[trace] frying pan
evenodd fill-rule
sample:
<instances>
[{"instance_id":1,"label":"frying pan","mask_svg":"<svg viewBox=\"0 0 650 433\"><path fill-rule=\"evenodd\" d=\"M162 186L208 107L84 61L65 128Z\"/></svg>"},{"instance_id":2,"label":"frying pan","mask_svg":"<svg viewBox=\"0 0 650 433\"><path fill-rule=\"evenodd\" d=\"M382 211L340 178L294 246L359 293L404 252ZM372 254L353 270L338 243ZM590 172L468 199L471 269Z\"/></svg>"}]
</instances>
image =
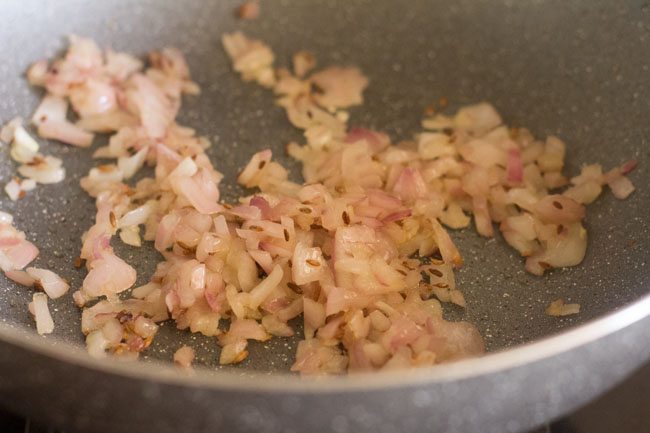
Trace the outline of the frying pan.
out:
<instances>
[{"instance_id":1,"label":"frying pan","mask_svg":"<svg viewBox=\"0 0 650 433\"><path fill-rule=\"evenodd\" d=\"M236 368L220 368L215 340L178 331L166 323L142 362L96 361L84 354L79 312L68 297L50 303L57 329L45 339L36 335L27 307L31 291L0 280L0 404L35 418L79 432L457 432L517 432L539 425L579 406L615 384L650 357L650 283L648 211L650 112L650 15L647 2L598 0L446 1L268 1L262 3L262 16L255 22L237 22L232 13L237 1L111 0L99 2L29 0L3 3L0 33L4 60L0 66L0 116L4 122L18 114L28 118L41 96L20 77L31 61L56 55L65 45L64 34L74 33L92 37L102 45L139 54L171 44L183 50L203 95L185 100L180 122L208 136L214 143L208 154L228 179L222 190L227 199L241 193L231 180L254 152L269 147L282 159L284 143L301 136L291 128L269 92L239 80L219 43L221 33L238 29L269 42L282 65L300 48L313 51L321 64L356 64L371 78L364 106L352 110L352 123L384 130L396 140L417 132L423 108L444 96L451 102L450 109L483 99L494 103L509 125L529 127L538 137L556 133L568 143L568 173L576 173L581 163L601 162L607 169L635 157L640 167L630 176L639 189L627 201L618 202L608 192L588 209L589 248L584 261L579 267L553 271L541 279L524 273L521 260L501 239L480 239L471 229L452 233L467 262L457 276L469 304L466 312L451 308L444 313L452 320L463 319L478 324L491 355L413 371L308 379L287 374L297 340L283 339L252 345L250 357ZM70 266L80 247L80 234L90 226L94 205L77 184L90 167L92 150L74 149L53 142L44 144L47 152L63 158L69 174L62 184L40 187L16 204L2 197L2 209L14 213L17 223L42 250L37 264L57 271L78 288L84 274ZM118 253L137 266L141 282L145 281L159 257L149 248L118 247ZM181 374L170 365L171 353L183 343L196 347L200 365L193 374ZM546 317L543 307L559 297L582 304L581 314L565 318ZM3 149L0 174L5 182L16 170ZM287 158L284 162L298 179L299 167Z\"/></svg>"}]
</instances>

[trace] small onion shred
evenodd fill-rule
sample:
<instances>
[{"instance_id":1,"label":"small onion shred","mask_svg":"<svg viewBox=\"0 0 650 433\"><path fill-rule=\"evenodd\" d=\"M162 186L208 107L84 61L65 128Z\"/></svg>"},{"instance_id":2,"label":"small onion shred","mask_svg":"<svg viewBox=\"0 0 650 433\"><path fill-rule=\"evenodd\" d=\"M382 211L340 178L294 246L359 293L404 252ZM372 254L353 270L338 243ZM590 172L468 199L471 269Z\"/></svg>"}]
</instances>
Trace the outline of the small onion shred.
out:
<instances>
[{"instance_id":1,"label":"small onion shred","mask_svg":"<svg viewBox=\"0 0 650 433\"><path fill-rule=\"evenodd\" d=\"M191 368L192 363L195 357L195 351L189 346L183 346L174 353L173 358L174 362L181 367L186 369Z\"/></svg>"},{"instance_id":2,"label":"small onion shred","mask_svg":"<svg viewBox=\"0 0 650 433\"><path fill-rule=\"evenodd\" d=\"M30 309L33 313L38 334L43 335L52 333L54 329L54 323L47 304L48 300L47 296L43 293L34 293L32 302L30 305Z\"/></svg>"},{"instance_id":3,"label":"small onion shred","mask_svg":"<svg viewBox=\"0 0 650 433\"><path fill-rule=\"evenodd\" d=\"M546 314L550 316L564 316L578 314L580 311L580 304L574 303L567 304L563 299L557 299L549 304L545 311Z\"/></svg>"}]
</instances>

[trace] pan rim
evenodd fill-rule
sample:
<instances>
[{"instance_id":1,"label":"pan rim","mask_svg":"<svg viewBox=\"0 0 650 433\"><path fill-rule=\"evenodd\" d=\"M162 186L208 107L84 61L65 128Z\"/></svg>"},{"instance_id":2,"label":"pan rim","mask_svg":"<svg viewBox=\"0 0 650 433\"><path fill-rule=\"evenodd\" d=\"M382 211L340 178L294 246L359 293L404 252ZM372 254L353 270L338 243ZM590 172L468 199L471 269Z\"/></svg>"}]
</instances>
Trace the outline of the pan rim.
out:
<instances>
[{"instance_id":1,"label":"pan rim","mask_svg":"<svg viewBox=\"0 0 650 433\"><path fill-rule=\"evenodd\" d=\"M537 362L582 346L616 332L650 316L650 293L613 312L557 334L480 357L422 368L331 377L305 378L284 373L272 374L257 372L253 370L217 371L198 367L192 375L185 374L171 364L159 361L130 363L108 359L93 359L80 347L66 341L57 340L55 344L43 344L42 337L13 328L0 321L0 338L3 342L41 355L56 361L69 363L81 368L142 381L153 381L176 386L213 390L259 393L269 392L278 393L335 393L358 392L431 385L442 382L457 381L515 368L522 365Z\"/></svg>"}]
</instances>

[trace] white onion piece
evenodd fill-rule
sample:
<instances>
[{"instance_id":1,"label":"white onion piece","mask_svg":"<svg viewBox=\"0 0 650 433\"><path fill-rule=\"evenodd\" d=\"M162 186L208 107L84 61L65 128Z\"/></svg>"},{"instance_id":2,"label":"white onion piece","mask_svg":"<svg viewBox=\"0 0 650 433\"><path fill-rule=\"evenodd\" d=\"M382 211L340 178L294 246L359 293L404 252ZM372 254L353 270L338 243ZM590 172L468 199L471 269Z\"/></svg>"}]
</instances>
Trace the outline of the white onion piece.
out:
<instances>
[{"instance_id":1,"label":"white onion piece","mask_svg":"<svg viewBox=\"0 0 650 433\"><path fill-rule=\"evenodd\" d=\"M160 138L164 136L175 114L172 106L159 87L155 85L151 79L141 74L134 74L130 80L133 87L128 93L130 100L136 108L143 125L149 136L153 138Z\"/></svg>"},{"instance_id":2,"label":"white onion piece","mask_svg":"<svg viewBox=\"0 0 650 433\"><path fill-rule=\"evenodd\" d=\"M30 191L35 189L37 185L37 182L33 179L26 179L22 180L20 185L22 190L25 191Z\"/></svg>"},{"instance_id":3,"label":"white onion piece","mask_svg":"<svg viewBox=\"0 0 650 433\"><path fill-rule=\"evenodd\" d=\"M117 101L116 92L113 86L107 82L97 79L89 78L80 86L74 86L69 92L69 99L73 108L82 118L89 116L101 114L112 111L117 108Z\"/></svg>"},{"instance_id":4,"label":"white onion piece","mask_svg":"<svg viewBox=\"0 0 650 433\"><path fill-rule=\"evenodd\" d=\"M46 120L40 123L38 127L38 132L39 136L60 141L64 143L80 147L89 147L94 139L94 135L86 131L67 121Z\"/></svg>"},{"instance_id":5,"label":"white onion piece","mask_svg":"<svg viewBox=\"0 0 650 433\"><path fill-rule=\"evenodd\" d=\"M547 269L551 267L562 267L575 266L582 262L586 251L587 241L587 232L578 221L577 223L570 224L559 233L545 241L544 248L530 257L526 261L526 268L529 272L540 275Z\"/></svg>"},{"instance_id":6,"label":"white onion piece","mask_svg":"<svg viewBox=\"0 0 650 433\"><path fill-rule=\"evenodd\" d=\"M139 232L139 226L126 226L121 228L119 234L120 238L125 244L137 247L140 247L142 244L141 238Z\"/></svg>"},{"instance_id":7,"label":"white onion piece","mask_svg":"<svg viewBox=\"0 0 650 433\"><path fill-rule=\"evenodd\" d=\"M68 103L64 98L49 94L44 97L34 113L32 117L32 123L38 126L50 121L65 121L68 107Z\"/></svg>"},{"instance_id":8,"label":"white onion piece","mask_svg":"<svg viewBox=\"0 0 650 433\"><path fill-rule=\"evenodd\" d=\"M422 119L422 128L426 129L437 130L452 129L454 126L454 119L450 117L443 114L436 114L435 116L428 118Z\"/></svg>"},{"instance_id":9,"label":"white onion piece","mask_svg":"<svg viewBox=\"0 0 650 433\"><path fill-rule=\"evenodd\" d=\"M68 36L70 45L66 54L65 60L73 64L80 69L88 70L92 70L101 66L102 64L102 53L96 42L90 38L86 38L73 34Z\"/></svg>"},{"instance_id":10,"label":"white onion piece","mask_svg":"<svg viewBox=\"0 0 650 433\"><path fill-rule=\"evenodd\" d=\"M95 132L106 133L116 131L126 127L133 127L137 126L138 120L135 116L127 112L119 110L113 110L113 111L101 113L102 114L89 115L82 118L74 125L88 132ZM93 157L99 157L97 151Z\"/></svg>"},{"instance_id":11,"label":"white onion piece","mask_svg":"<svg viewBox=\"0 0 650 433\"><path fill-rule=\"evenodd\" d=\"M470 224L471 219L466 215L461 207L457 203L451 202L448 206L446 210L440 215L440 221L445 225L453 229L458 229L466 227Z\"/></svg>"},{"instance_id":12,"label":"white onion piece","mask_svg":"<svg viewBox=\"0 0 650 433\"><path fill-rule=\"evenodd\" d=\"M41 335L53 333L54 328L54 323L47 304L48 299L46 294L41 293L34 293L32 302L37 331Z\"/></svg>"},{"instance_id":13,"label":"white onion piece","mask_svg":"<svg viewBox=\"0 0 650 433\"><path fill-rule=\"evenodd\" d=\"M271 337L266 332L263 326L254 320L248 319L237 319L232 322L228 331L220 336L219 337L219 342L224 346L235 343L242 340L251 340L266 341Z\"/></svg>"},{"instance_id":14,"label":"white onion piece","mask_svg":"<svg viewBox=\"0 0 650 433\"><path fill-rule=\"evenodd\" d=\"M316 66L316 60L313 54L307 51L301 51L294 54L292 58L293 69L296 76L300 78L304 76L311 70Z\"/></svg>"},{"instance_id":15,"label":"white onion piece","mask_svg":"<svg viewBox=\"0 0 650 433\"><path fill-rule=\"evenodd\" d=\"M144 204L126 213L119 219L118 223L118 227L121 228L122 227L135 226L146 223L146 222L154 210L156 206L156 201L150 200Z\"/></svg>"},{"instance_id":16,"label":"white onion piece","mask_svg":"<svg viewBox=\"0 0 650 433\"><path fill-rule=\"evenodd\" d=\"M13 216L10 214L6 212L2 211L0 211L0 224L2 224L11 225L13 222Z\"/></svg>"},{"instance_id":17,"label":"white onion piece","mask_svg":"<svg viewBox=\"0 0 650 433\"><path fill-rule=\"evenodd\" d=\"M125 81L129 76L138 71L142 68L143 62L137 58L126 53L118 52L108 49L105 54L106 62L104 70L115 79L118 81Z\"/></svg>"},{"instance_id":18,"label":"white onion piece","mask_svg":"<svg viewBox=\"0 0 650 433\"><path fill-rule=\"evenodd\" d=\"M315 301L311 299L305 297L303 300L303 310L305 325L306 328L310 328L312 332L320 328L325 325L326 313L325 308L322 304Z\"/></svg>"},{"instance_id":19,"label":"white onion piece","mask_svg":"<svg viewBox=\"0 0 650 433\"><path fill-rule=\"evenodd\" d=\"M145 317L141 315L136 318L133 326L134 332L143 338L150 338L154 336L158 329L158 325L155 324L152 319Z\"/></svg>"},{"instance_id":20,"label":"white onion piece","mask_svg":"<svg viewBox=\"0 0 650 433\"><path fill-rule=\"evenodd\" d=\"M295 247L292 258L292 277L295 284L301 285L309 283L314 281L318 281L322 277L326 267L326 264L322 255L320 248L310 248L301 242L298 242Z\"/></svg>"},{"instance_id":21,"label":"white onion piece","mask_svg":"<svg viewBox=\"0 0 650 433\"><path fill-rule=\"evenodd\" d=\"M540 169L544 172L554 172L561 171L564 165L564 159L566 151L566 145L558 138L553 136L549 136L546 141L544 148L544 152L537 159L537 163Z\"/></svg>"},{"instance_id":22,"label":"white onion piece","mask_svg":"<svg viewBox=\"0 0 650 433\"><path fill-rule=\"evenodd\" d=\"M260 84L264 86L269 87L274 84L274 74L271 67L274 59L273 53L268 46L260 41L247 38L242 32L232 32L234 33L222 35L222 43L228 55L233 61L233 66L236 71L242 74L244 80L255 80Z\"/></svg>"},{"instance_id":23,"label":"white onion piece","mask_svg":"<svg viewBox=\"0 0 650 433\"><path fill-rule=\"evenodd\" d=\"M3 271L20 270L24 268L38 256L39 251L31 242L24 240L20 240L20 242L11 246L2 248L0 252L0 266Z\"/></svg>"},{"instance_id":24,"label":"white onion piece","mask_svg":"<svg viewBox=\"0 0 650 433\"><path fill-rule=\"evenodd\" d=\"M322 91L314 96L317 103L325 108L343 108L355 105L360 105L363 101L363 92L370 82L361 72L358 68L350 67L330 67L311 75L311 81L317 85Z\"/></svg>"},{"instance_id":25,"label":"white onion piece","mask_svg":"<svg viewBox=\"0 0 650 433\"><path fill-rule=\"evenodd\" d=\"M398 177L393 188L393 192L399 196L403 201L412 201L417 199L426 197L428 192L428 188L419 170L411 168L404 168Z\"/></svg>"},{"instance_id":26,"label":"white onion piece","mask_svg":"<svg viewBox=\"0 0 650 433\"><path fill-rule=\"evenodd\" d=\"M6 193L13 202L21 198L21 193L25 194L24 193L18 180L14 178L9 182L6 185L4 189Z\"/></svg>"},{"instance_id":27,"label":"white onion piece","mask_svg":"<svg viewBox=\"0 0 650 433\"><path fill-rule=\"evenodd\" d=\"M179 215L171 213L163 217L157 227L155 238L155 244L154 242L155 249L161 252L172 246L174 240L173 237L174 231L180 222L181 219Z\"/></svg>"},{"instance_id":28,"label":"white onion piece","mask_svg":"<svg viewBox=\"0 0 650 433\"><path fill-rule=\"evenodd\" d=\"M494 234L492 223L492 220L490 216L487 200L481 196L475 196L472 200L473 209L475 221L477 232L483 236L492 237Z\"/></svg>"},{"instance_id":29,"label":"white onion piece","mask_svg":"<svg viewBox=\"0 0 650 433\"><path fill-rule=\"evenodd\" d=\"M563 299L557 299L549 304L545 311L546 314L552 316L564 316L576 314L580 313L580 304L574 303L568 304L567 305Z\"/></svg>"},{"instance_id":30,"label":"white onion piece","mask_svg":"<svg viewBox=\"0 0 650 433\"><path fill-rule=\"evenodd\" d=\"M508 156L504 151L495 145L482 138L473 140L459 147L459 154L466 160L477 166L487 168L497 165L502 166L507 165Z\"/></svg>"},{"instance_id":31,"label":"white onion piece","mask_svg":"<svg viewBox=\"0 0 650 433\"><path fill-rule=\"evenodd\" d=\"M14 138L14 133L17 128L22 126L22 118L18 117L15 117L3 126L0 130L0 141L4 143L9 144Z\"/></svg>"},{"instance_id":32,"label":"white onion piece","mask_svg":"<svg viewBox=\"0 0 650 433\"><path fill-rule=\"evenodd\" d=\"M55 299L64 295L69 289L69 284L55 273L49 270L31 267L26 268L27 274L33 278L50 298Z\"/></svg>"},{"instance_id":33,"label":"white onion piece","mask_svg":"<svg viewBox=\"0 0 650 433\"><path fill-rule=\"evenodd\" d=\"M581 204L587 204L591 203L596 200L602 191L602 187L600 182L592 181L590 180L574 186L564 191L563 195L572 199Z\"/></svg>"},{"instance_id":34,"label":"white onion piece","mask_svg":"<svg viewBox=\"0 0 650 433\"><path fill-rule=\"evenodd\" d=\"M65 177L66 172L62 165L62 161L58 158L50 156L45 156L37 155L31 162L22 165L18 168L18 172L23 176L42 184L51 184L61 182Z\"/></svg>"},{"instance_id":35,"label":"white onion piece","mask_svg":"<svg viewBox=\"0 0 650 433\"><path fill-rule=\"evenodd\" d=\"M145 161L149 148L148 147L144 147L130 157L120 157L118 160L118 167L122 172L125 179L130 179L143 165Z\"/></svg>"},{"instance_id":36,"label":"white onion piece","mask_svg":"<svg viewBox=\"0 0 650 433\"><path fill-rule=\"evenodd\" d=\"M108 341L104 335L101 330L96 330L89 333L86 337L86 342L87 350L90 356L96 358L102 358L106 357L106 351L108 347Z\"/></svg>"},{"instance_id":37,"label":"white onion piece","mask_svg":"<svg viewBox=\"0 0 650 433\"><path fill-rule=\"evenodd\" d=\"M34 86L44 86L46 82L46 78L48 70L48 60L40 60L33 63L28 69L26 75L29 83Z\"/></svg>"},{"instance_id":38,"label":"white onion piece","mask_svg":"<svg viewBox=\"0 0 650 433\"><path fill-rule=\"evenodd\" d=\"M219 191L216 184L208 172L203 169L191 177L178 177L172 181L173 188L178 194L184 196L192 205L198 211L203 214L213 214L222 211L223 207L217 203L219 198Z\"/></svg>"},{"instance_id":39,"label":"white onion piece","mask_svg":"<svg viewBox=\"0 0 650 433\"><path fill-rule=\"evenodd\" d=\"M94 167L89 171L88 177L89 181L94 183L113 182L120 182L124 178L124 174L120 168L117 165L111 164Z\"/></svg>"},{"instance_id":40,"label":"white onion piece","mask_svg":"<svg viewBox=\"0 0 650 433\"><path fill-rule=\"evenodd\" d=\"M275 289L282 279L284 273L282 269L279 265L276 265L271 273L260 283L249 292L250 295L248 305L251 308L257 308L271 293Z\"/></svg>"},{"instance_id":41,"label":"white onion piece","mask_svg":"<svg viewBox=\"0 0 650 433\"><path fill-rule=\"evenodd\" d=\"M544 222L564 224L576 222L582 220L585 216L586 212L584 206L578 203L574 200L568 197L554 194L546 196L537 202L534 206L534 214Z\"/></svg>"},{"instance_id":42,"label":"white onion piece","mask_svg":"<svg viewBox=\"0 0 650 433\"><path fill-rule=\"evenodd\" d=\"M195 357L195 350L188 346L183 346L174 353L173 358L174 363L175 363L181 367L186 368L190 368Z\"/></svg>"},{"instance_id":43,"label":"white onion piece","mask_svg":"<svg viewBox=\"0 0 650 433\"><path fill-rule=\"evenodd\" d=\"M10 154L11 158L20 163L26 163L31 161L37 154L39 149L39 145L27 132L22 126L17 126L14 131L11 153Z\"/></svg>"},{"instance_id":44,"label":"white onion piece","mask_svg":"<svg viewBox=\"0 0 650 433\"><path fill-rule=\"evenodd\" d=\"M105 323L101 328L101 332L106 339L109 345L116 345L120 343L124 335L125 329L120 323L118 319L112 318Z\"/></svg>"},{"instance_id":45,"label":"white onion piece","mask_svg":"<svg viewBox=\"0 0 650 433\"><path fill-rule=\"evenodd\" d=\"M280 320L274 315L266 315L262 318L261 322L265 329L268 333L275 336L288 337L293 336L294 332L292 328L284 322Z\"/></svg>"},{"instance_id":46,"label":"white onion piece","mask_svg":"<svg viewBox=\"0 0 650 433\"><path fill-rule=\"evenodd\" d=\"M459 110L458 111L453 120L454 126L460 129L467 130L477 135L485 133L501 124L501 118L492 105L485 103L481 103L464 107Z\"/></svg>"},{"instance_id":47,"label":"white onion piece","mask_svg":"<svg viewBox=\"0 0 650 433\"><path fill-rule=\"evenodd\" d=\"M169 175L170 178L181 177L190 177L196 174L198 170L197 166L193 159L189 157L183 159Z\"/></svg>"},{"instance_id":48,"label":"white onion piece","mask_svg":"<svg viewBox=\"0 0 650 433\"><path fill-rule=\"evenodd\" d=\"M152 293L155 289L160 289L160 285L155 283L149 283L144 285L133 289L131 293L134 298L143 299Z\"/></svg>"},{"instance_id":49,"label":"white onion piece","mask_svg":"<svg viewBox=\"0 0 650 433\"><path fill-rule=\"evenodd\" d=\"M456 149L450 144L450 138L447 134L439 133L434 133L424 132L418 138L418 152L423 159L433 159L445 156L452 156L456 154Z\"/></svg>"},{"instance_id":50,"label":"white onion piece","mask_svg":"<svg viewBox=\"0 0 650 433\"><path fill-rule=\"evenodd\" d=\"M219 363L223 365L238 363L244 360L248 356L248 352L246 350L247 344L247 340L241 340L236 342L228 344L222 347L219 360Z\"/></svg>"},{"instance_id":51,"label":"white onion piece","mask_svg":"<svg viewBox=\"0 0 650 433\"><path fill-rule=\"evenodd\" d=\"M436 220L431 220L435 238L439 249L444 261L452 264L456 266L462 265L463 261L460 253L447 232Z\"/></svg>"},{"instance_id":52,"label":"white onion piece","mask_svg":"<svg viewBox=\"0 0 650 433\"><path fill-rule=\"evenodd\" d=\"M270 160L272 156L271 150L264 150L253 155L253 156L245 168L241 173L238 178L238 182L248 187L253 187L255 184L255 179L258 174L263 170L266 165Z\"/></svg>"},{"instance_id":53,"label":"white onion piece","mask_svg":"<svg viewBox=\"0 0 650 433\"><path fill-rule=\"evenodd\" d=\"M5 274L8 278L17 283L27 287L31 287L35 284L36 280L31 276L27 272L19 270L13 270L9 271L6 271Z\"/></svg>"},{"instance_id":54,"label":"white onion piece","mask_svg":"<svg viewBox=\"0 0 650 433\"><path fill-rule=\"evenodd\" d=\"M38 133L40 137L55 139L70 144L81 147L89 147L94 137L92 134L85 131L66 120L68 105L67 101L61 97L52 95L47 95L36 110L32 118L32 122L38 127Z\"/></svg>"},{"instance_id":55,"label":"white onion piece","mask_svg":"<svg viewBox=\"0 0 650 433\"><path fill-rule=\"evenodd\" d=\"M121 292L131 287L136 282L136 271L128 264L111 252L105 252L100 259L94 260L90 263L90 270L83 282L83 289L86 294L93 297L105 295L113 295Z\"/></svg>"},{"instance_id":56,"label":"white onion piece","mask_svg":"<svg viewBox=\"0 0 650 433\"><path fill-rule=\"evenodd\" d=\"M619 199L625 199L635 191L635 188L631 181L625 176L621 176L615 178L608 181L608 185L612 191L615 197Z\"/></svg>"}]
</instances>

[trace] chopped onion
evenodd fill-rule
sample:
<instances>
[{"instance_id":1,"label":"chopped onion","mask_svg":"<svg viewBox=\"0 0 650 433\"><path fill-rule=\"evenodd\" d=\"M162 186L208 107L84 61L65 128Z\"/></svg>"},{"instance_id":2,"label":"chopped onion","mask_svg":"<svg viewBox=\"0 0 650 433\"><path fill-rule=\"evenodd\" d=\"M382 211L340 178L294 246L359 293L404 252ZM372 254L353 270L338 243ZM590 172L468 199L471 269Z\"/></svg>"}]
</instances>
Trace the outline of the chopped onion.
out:
<instances>
[{"instance_id":1,"label":"chopped onion","mask_svg":"<svg viewBox=\"0 0 650 433\"><path fill-rule=\"evenodd\" d=\"M557 299L550 304L546 309L546 314L552 316L564 316L569 315L578 314L580 310L580 304L575 303L569 304L565 304L564 299Z\"/></svg>"},{"instance_id":2,"label":"chopped onion","mask_svg":"<svg viewBox=\"0 0 650 433\"><path fill-rule=\"evenodd\" d=\"M310 71L314 68L316 64L316 60L314 55L307 51L300 51L293 55L292 59L294 72L297 77L302 78Z\"/></svg>"},{"instance_id":3,"label":"chopped onion","mask_svg":"<svg viewBox=\"0 0 650 433\"><path fill-rule=\"evenodd\" d=\"M21 188L21 184L19 179L14 178L8 183L6 185L4 189L7 194L12 201L15 201L22 197L20 196L25 194Z\"/></svg>"},{"instance_id":4,"label":"chopped onion","mask_svg":"<svg viewBox=\"0 0 650 433\"><path fill-rule=\"evenodd\" d=\"M26 74L28 81L31 85L38 86L43 86L46 84L46 80L48 69L48 60L39 60L31 65L28 69Z\"/></svg>"},{"instance_id":5,"label":"chopped onion","mask_svg":"<svg viewBox=\"0 0 650 433\"><path fill-rule=\"evenodd\" d=\"M133 88L129 93L129 97L131 102L136 108L145 129L150 137L155 138L162 138L166 133L169 126L172 121L175 114L171 104L162 91L150 78L141 74L134 74L130 80Z\"/></svg>"},{"instance_id":6,"label":"chopped onion","mask_svg":"<svg viewBox=\"0 0 650 433\"><path fill-rule=\"evenodd\" d=\"M101 80L90 78L85 81L82 85L73 87L69 93L69 99L73 108L82 118L84 117L102 114L107 112L114 111L117 107L117 98L115 88L108 82Z\"/></svg>"},{"instance_id":7,"label":"chopped onion","mask_svg":"<svg viewBox=\"0 0 650 433\"><path fill-rule=\"evenodd\" d=\"M493 106L487 103L480 103L478 104L464 107L459 110L453 120L455 127L472 132L476 135L481 135L493 129L501 124L501 118Z\"/></svg>"},{"instance_id":8,"label":"chopped onion","mask_svg":"<svg viewBox=\"0 0 650 433\"><path fill-rule=\"evenodd\" d=\"M122 172L125 179L130 179L143 165L145 161L149 149L148 147L144 147L130 157L122 157L118 158L118 167Z\"/></svg>"},{"instance_id":9,"label":"chopped onion","mask_svg":"<svg viewBox=\"0 0 650 433\"><path fill-rule=\"evenodd\" d=\"M325 271L326 265L320 248L308 248L305 244L298 242L295 247L292 258L292 279L295 284L302 285L312 282L317 281L322 278Z\"/></svg>"},{"instance_id":10,"label":"chopped onion","mask_svg":"<svg viewBox=\"0 0 650 433\"><path fill-rule=\"evenodd\" d=\"M127 227L122 227L119 234L120 238L125 244L137 247L140 247L142 244L138 226L125 226Z\"/></svg>"},{"instance_id":11,"label":"chopped onion","mask_svg":"<svg viewBox=\"0 0 650 433\"><path fill-rule=\"evenodd\" d=\"M188 346L183 346L174 353L173 358L174 362L181 367L186 368L190 368L195 357L195 350Z\"/></svg>"},{"instance_id":12,"label":"chopped onion","mask_svg":"<svg viewBox=\"0 0 650 433\"><path fill-rule=\"evenodd\" d=\"M631 181L625 176L621 176L615 178L608 181L608 185L612 191L615 197L619 199L624 199L626 198L635 191L635 188Z\"/></svg>"},{"instance_id":13,"label":"chopped onion","mask_svg":"<svg viewBox=\"0 0 650 433\"><path fill-rule=\"evenodd\" d=\"M31 161L18 167L18 172L23 176L42 184L51 184L61 182L65 177L66 172L62 165L62 161L58 158L50 156L43 157L38 155Z\"/></svg>"},{"instance_id":14,"label":"chopped onion","mask_svg":"<svg viewBox=\"0 0 650 433\"><path fill-rule=\"evenodd\" d=\"M32 287L36 283L36 279L29 275L27 272L19 270L13 270L9 271L6 271L5 274L7 277L17 283L27 287Z\"/></svg>"},{"instance_id":15,"label":"chopped onion","mask_svg":"<svg viewBox=\"0 0 650 433\"><path fill-rule=\"evenodd\" d=\"M100 259L95 260L90 263L90 270L83 282L83 290L90 296L113 295L121 292L129 288L135 283L136 277L136 271L129 265L120 258L110 252L104 252Z\"/></svg>"},{"instance_id":16,"label":"chopped onion","mask_svg":"<svg viewBox=\"0 0 650 433\"><path fill-rule=\"evenodd\" d=\"M229 364L233 364L238 363L244 360L248 355L248 351L246 351L247 344L247 340L241 340L236 342L228 344L222 347L219 359L220 364L224 365Z\"/></svg>"},{"instance_id":17,"label":"chopped onion","mask_svg":"<svg viewBox=\"0 0 650 433\"><path fill-rule=\"evenodd\" d=\"M69 289L69 284L55 273L51 271L32 267L28 267L26 271L29 276L33 278L36 282L50 298L55 299L64 295Z\"/></svg>"},{"instance_id":18,"label":"chopped onion","mask_svg":"<svg viewBox=\"0 0 650 433\"><path fill-rule=\"evenodd\" d=\"M93 156L115 160L92 168L80 184L96 201L95 223L85 234L78 265L89 269L81 289L72 295L76 304L83 307L82 326L91 355L134 358L151 344L161 321L172 317L177 328L219 339L221 364L239 363L248 356L248 340L264 341L274 336L291 336L295 332L287 322L303 314L304 338L298 345L292 370L305 374L328 374L423 366L482 354L486 349L475 325L444 320L441 301L471 308L454 279L453 268L462 264L461 254L443 225L456 229L468 226L473 216L479 234L493 237L496 222L506 242L526 258L526 270L539 276L550 268L578 265L586 252L585 204L595 200L606 183L618 198L626 197L635 189L626 177L636 164L632 161L604 173L599 165L586 166L571 180L563 173L566 145L555 136L539 142L527 129L508 129L494 107L484 102L462 108L453 116L438 115L422 122L427 131L394 145L386 134L366 128L348 128L349 112L340 109L361 103L369 80L358 68L333 66L305 78L316 62L313 56L302 52L293 57L293 71L274 68L274 54L266 44L237 32L223 36L223 46L242 78L272 89L291 124L303 130L304 144L290 142L286 151L302 163L305 185L297 184L267 149L255 153L237 179L241 185L258 190L232 203L222 203L219 185L222 178L205 151L210 141L175 122L184 94L199 93L182 52L169 47L150 53L148 68L131 55L102 50L91 40L73 36L66 56L51 63L38 62L28 74L33 83L45 86L47 93L32 119L40 135L80 146L90 146L94 132L117 132ZM68 291L68 284L49 270L26 268L39 252L12 224L11 215L0 213L0 266L14 282L41 287L53 298ZM14 142L11 156L23 163L18 172L30 179L10 181L6 191L15 199L36 184L61 181L65 174L60 160L38 154L38 145L15 120L0 132ZM114 252L110 240L117 234L128 245L139 246L147 239L163 257L148 283L125 294L136 282L136 270ZM175 362L189 368L195 355L191 347L182 347L174 355ZM136 182L129 182L145 164L155 168ZM69 103L80 118L75 125L66 119ZM231 321L224 333L222 319Z\"/></svg>"},{"instance_id":19,"label":"chopped onion","mask_svg":"<svg viewBox=\"0 0 650 433\"><path fill-rule=\"evenodd\" d=\"M120 219L118 223L118 227L124 227L135 226L146 223L148 219L155 209L156 205L155 201L150 200L144 204L136 208L131 210L123 215Z\"/></svg>"},{"instance_id":20,"label":"chopped onion","mask_svg":"<svg viewBox=\"0 0 650 433\"><path fill-rule=\"evenodd\" d=\"M0 211L0 224L5 225L11 225L13 222L13 216L10 214L6 212L2 211Z\"/></svg>"},{"instance_id":21,"label":"chopped onion","mask_svg":"<svg viewBox=\"0 0 650 433\"><path fill-rule=\"evenodd\" d=\"M368 85L368 79L363 75L359 69L355 68L331 67L313 74L311 77L311 81L318 86L322 93L317 93L314 97L317 103L323 107L328 108L343 108L363 103L362 93Z\"/></svg>"},{"instance_id":22,"label":"chopped onion","mask_svg":"<svg viewBox=\"0 0 650 433\"><path fill-rule=\"evenodd\" d=\"M81 147L89 147L94 137L92 134L85 131L66 120L66 116L68 104L62 97L51 95L47 95L36 110L32 118L32 122L38 126L38 133L40 137L59 140L65 143Z\"/></svg>"},{"instance_id":23,"label":"chopped onion","mask_svg":"<svg viewBox=\"0 0 650 433\"><path fill-rule=\"evenodd\" d=\"M35 125L39 126L49 121L64 121L66 118L68 104L64 98L53 95L46 95L37 108L32 117L32 121Z\"/></svg>"},{"instance_id":24,"label":"chopped onion","mask_svg":"<svg viewBox=\"0 0 650 433\"><path fill-rule=\"evenodd\" d=\"M42 293L34 293L32 302L37 331L41 335L53 333L54 328L54 323L47 304L47 296Z\"/></svg>"},{"instance_id":25,"label":"chopped onion","mask_svg":"<svg viewBox=\"0 0 650 433\"><path fill-rule=\"evenodd\" d=\"M16 161L22 163L27 163L33 160L33 158L37 155L39 147L38 143L32 138L22 126L17 126L14 131L12 146L10 156Z\"/></svg>"},{"instance_id":26,"label":"chopped onion","mask_svg":"<svg viewBox=\"0 0 650 433\"><path fill-rule=\"evenodd\" d=\"M248 304L249 308L256 308L267 298L280 282L283 276L283 272L280 266L276 265L272 272L263 281L250 291L249 295L250 295Z\"/></svg>"},{"instance_id":27,"label":"chopped onion","mask_svg":"<svg viewBox=\"0 0 650 433\"><path fill-rule=\"evenodd\" d=\"M94 135L81 129L73 124L66 121L47 120L41 123L38 127L38 134L44 138L54 139L65 143L80 147L89 147L93 141Z\"/></svg>"},{"instance_id":28,"label":"chopped onion","mask_svg":"<svg viewBox=\"0 0 650 433\"><path fill-rule=\"evenodd\" d=\"M14 138L14 133L17 128L22 126L22 118L18 117L15 117L1 128L0 129L0 141L9 144Z\"/></svg>"},{"instance_id":29,"label":"chopped onion","mask_svg":"<svg viewBox=\"0 0 650 433\"><path fill-rule=\"evenodd\" d=\"M22 270L38 256L39 250L30 242L24 239L24 233L20 232L12 227L5 227L6 237L2 241L2 245L0 245L0 267L5 272L15 270Z\"/></svg>"}]
</instances>

